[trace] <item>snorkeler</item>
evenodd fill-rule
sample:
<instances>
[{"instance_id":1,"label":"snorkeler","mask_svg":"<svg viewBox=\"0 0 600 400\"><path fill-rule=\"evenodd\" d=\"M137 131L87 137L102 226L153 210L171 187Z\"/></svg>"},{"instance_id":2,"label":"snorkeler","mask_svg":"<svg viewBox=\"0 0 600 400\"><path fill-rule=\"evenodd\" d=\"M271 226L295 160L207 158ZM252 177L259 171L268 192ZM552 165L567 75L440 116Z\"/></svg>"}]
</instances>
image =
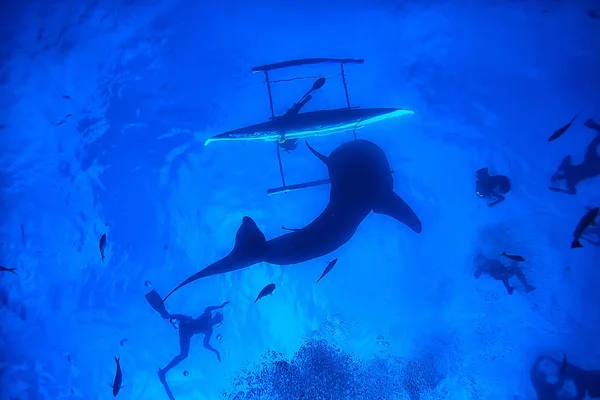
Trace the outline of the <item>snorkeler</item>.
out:
<instances>
[{"instance_id":1,"label":"snorkeler","mask_svg":"<svg viewBox=\"0 0 600 400\"><path fill-rule=\"evenodd\" d=\"M581 400L585 398L600 398L600 370L587 371L569 363L564 362L562 363L548 356L541 356L536 359L530 371L530 379L539 400L558 400L562 399L577 400Z\"/></svg>"},{"instance_id":2,"label":"snorkeler","mask_svg":"<svg viewBox=\"0 0 600 400\"><path fill-rule=\"evenodd\" d=\"M230 301L226 301L220 306L211 306L206 308L203 314L196 318L191 317L179 314L169 314L165 316L172 322L176 319L179 323L180 354L174 357L172 361L163 369L158 372L159 377L162 383L166 386L165 378L166 373L188 357L190 346L190 342L193 335L198 334L204 334L203 347L216 354L218 361L221 361L220 353L210 345L210 341L213 331L213 326L222 323L224 318L222 313L217 312L212 317L212 311L225 307Z\"/></svg>"},{"instance_id":3,"label":"snorkeler","mask_svg":"<svg viewBox=\"0 0 600 400\"><path fill-rule=\"evenodd\" d=\"M498 175L490 176L489 173L488 168L482 168L476 171L477 176L476 187L476 194L480 197L492 200L492 202L488 203L488 207L492 207L505 200L504 194L507 194L511 189L510 179L503 175Z\"/></svg>"},{"instance_id":4,"label":"snorkeler","mask_svg":"<svg viewBox=\"0 0 600 400\"><path fill-rule=\"evenodd\" d=\"M474 276L477 280L483 274L487 274L495 280L502 281L509 295L513 295L514 288L509 283L509 279L516 276L519 281L524 285L526 292L530 292L536 289L536 288L528 283L522 270L514 262L509 266L505 266L501 261L490 259L478 253L474 261L476 265Z\"/></svg>"},{"instance_id":5,"label":"snorkeler","mask_svg":"<svg viewBox=\"0 0 600 400\"><path fill-rule=\"evenodd\" d=\"M571 155L566 156L557 170L557 172L552 175L551 180L554 185L563 185L565 188L554 186L549 187L550 190L574 195L577 193L576 186L583 181L600 175L600 157L598 154L597 149L600 144L600 125L592 119L588 119L583 125L596 131L596 136L588 145L585 153L583 162L578 165L573 165Z\"/></svg>"}]
</instances>

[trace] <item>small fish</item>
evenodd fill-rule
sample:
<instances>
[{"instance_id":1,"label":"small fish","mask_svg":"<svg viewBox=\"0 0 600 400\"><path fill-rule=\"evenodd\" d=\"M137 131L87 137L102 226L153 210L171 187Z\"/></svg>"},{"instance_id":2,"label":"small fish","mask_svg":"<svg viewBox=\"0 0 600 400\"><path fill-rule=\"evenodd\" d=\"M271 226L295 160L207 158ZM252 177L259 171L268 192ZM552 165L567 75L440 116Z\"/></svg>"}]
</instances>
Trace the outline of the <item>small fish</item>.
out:
<instances>
[{"instance_id":1,"label":"small fish","mask_svg":"<svg viewBox=\"0 0 600 400\"><path fill-rule=\"evenodd\" d=\"M104 252L106 245L107 239L106 234L103 234L100 239L99 244L99 248L101 256L102 261L104 261L105 257Z\"/></svg>"},{"instance_id":2,"label":"small fish","mask_svg":"<svg viewBox=\"0 0 600 400\"><path fill-rule=\"evenodd\" d=\"M112 386L113 391L112 393L115 398L118 394L121 388L122 382L122 373L120 365L120 358L115 357L116 364L117 366L113 385Z\"/></svg>"},{"instance_id":3,"label":"small fish","mask_svg":"<svg viewBox=\"0 0 600 400\"><path fill-rule=\"evenodd\" d=\"M71 114L67 114L63 119L55 123L55 124L60 126L61 125L65 124L67 120L68 119L73 115Z\"/></svg>"},{"instance_id":4,"label":"small fish","mask_svg":"<svg viewBox=\"0 0 600 400\"><path fill-rule=\"evenodd\" d=\"M560 373L563 377L565 375L568 365L567 358L566 354L564 354L562 363L560 371Z\"/></svg>"},{"instance_id":5,"label":"small fish","mask_svg":"<svg viewBox=\"0 0 600 400\"><path fill-rule=\"evenodd\" d=\"M16 275L17 273L15 272L16 268L7 268L3 266L0 266L0 271L9 272L11 272Z\"/></svg>"},{"instance_id":6,"label":"small fish","mask_svg":"<svg viewBox=\"0 0 600 400\"><path fill-rule=\"evenodd\" d=\"M328 264L319 278L316 282L317 283L331 271L336 264L338 260L337 258L336 258L331 261Z\"/></svg>"},{"instance_id":7,"label":"small fish","mask_svg":"<svg viewBox=\"0 0 600 400\"><path fill-rule=\"evenodd\" d=\"M62 95L63 99L70 99L70 96L65 94Z\"/></svg>"},{"instance_id":8,"label":"small fish","mask_svg":"<svg viewBox=\"0 0 600 400\"><path fill-rule=\"evenodd\" d=\"M581 218L576 227L573 233L574 240L572 241L571 248L582 248L583 246L580 241L581 236L586 229L593 223L598 215L600 208L597 207L590 210Z\"/></svg>"},{"instance_id":9,"label":"small fish","mask_svg":"<svg viewBox=\"0 0 600 400\"><path fill-rule=\"evenodd\" d=\"M128 339L127 338L123 338L120 342L120 346L125 346L125 345L128 341Z\"/></svg>"},{"instance_id":10,"label":"small fish","mask_svg":"<svg viewBox=\"0 0 600 400\"><path fill-rule=\"evenodd\" d=\"M282 226L281 229L284 230L290 231L292 232L296 232L301 230L297 228L288 228L284 226Z\"/></svg>"},{"instance_id":11,"label":"small fish","mask_svg":"<svg viewBox=\"0 0 600 400\"><path fill-rule=\"evenodd\" d=\"M525 258L519 255L510 255L504 252L503 251L502 256L503 256L514 261L520 262L524 262L525 260Z\"/></svg>"},{"instance_id":12,"label":"small fish","mask_svg":"<svg viewBox=\"0 0 600 400\"><path fill-rule=\"evenodd\" d=\"M217 334L216 339L220 341L222 340L222 336L219 332L219 334Z\"/></svg>"},{"instance_id":13,"label":"small fish","mask_svg":"<svg viewBox=\"0 0 600 400\"><path fill-rule=\"evenodd\" d=\"M20 226L22 242L25 247L26 244L26 240L24 228L22 224Z\"/></svg>"},{"instance_id":14,"label":"small fish","mask_svg":"<svg viewBox=\"0 0 600 400\"><path fill-rule=\"evenodd\" d=\"M258 295L254 303L255 303L262 298L273 293L273 292L276 288L276 285L272 283L270 284L269 284L262 289Z\"/></svg>"},{"instance_id":15,"label":"small fish","mask_svg":"<svg viewBox=\"0 0 600 400\"><path fill-rule=\"evenodd\" d=\"M146 280L145 283L144 283L147 288L149 288L153 285L152 284L149 280Z\"/></svg>"},{"instance_id":16,"label":"small fish","mask_svg":"<svg viewBox=\"0 0 600 400\"><path fill-rule=\"evenodd\" d=\"M186 378L189 374L189 372L188 371L184 371L183 374Z\"/></svg>"},{"instance_id":17,"label":"small fish","mask_svg":"<svg viewBox=\"0 0 600 400\"><path fill-rule=\"evenodd\" d=\"M566 125L557 130L549 137L548 142L551 142L557 139L565 133L570 127L577 117L577 115L571 119Z\"/></svg>"},{"instance_id":18,"label":"small fish","mask_svg":"<svg viewBox=\"0 0 600 400\"><path fill-rule=\"evenodd\" d=\"M593 9L589 9L591 10L588 10L588 14L591 18L596 19L600 19L600 14L594 10Z\"/></svg>"}]
</instances>

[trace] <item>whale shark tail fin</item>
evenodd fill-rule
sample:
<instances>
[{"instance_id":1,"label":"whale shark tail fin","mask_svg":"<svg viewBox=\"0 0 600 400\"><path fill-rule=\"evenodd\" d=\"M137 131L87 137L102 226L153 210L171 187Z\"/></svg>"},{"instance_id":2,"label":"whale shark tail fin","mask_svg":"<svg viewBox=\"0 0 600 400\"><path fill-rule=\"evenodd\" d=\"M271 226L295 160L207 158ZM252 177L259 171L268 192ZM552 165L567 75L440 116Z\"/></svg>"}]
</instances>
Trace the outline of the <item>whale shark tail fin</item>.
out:
<instances>
[{"instance_id":1,"label":"whale shark tail fin","mask_svg":"<svg viewBox=\"0 0 600 400\"><path fill-rule=\"evenodd\" d=\"M376 214L385 214L397 220L410 228L417 233L421 233L422 229L422 224L415 212L410 207L401 197L394 192L388 192L390 193L380 198L373 210Z\"/></svg>"}]
</instances>

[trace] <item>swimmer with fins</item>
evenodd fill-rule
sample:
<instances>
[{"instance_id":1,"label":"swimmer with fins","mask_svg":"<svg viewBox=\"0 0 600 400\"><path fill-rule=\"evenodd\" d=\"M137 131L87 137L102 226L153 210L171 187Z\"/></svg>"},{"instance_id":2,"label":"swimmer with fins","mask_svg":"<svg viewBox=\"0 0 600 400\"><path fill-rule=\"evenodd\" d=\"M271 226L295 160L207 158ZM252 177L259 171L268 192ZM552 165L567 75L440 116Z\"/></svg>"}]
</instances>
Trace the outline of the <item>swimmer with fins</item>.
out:
<instances>
[{"instance_id":1,"label":"swimmer with fins","mask_svg":"<svg viewBox=\"0 0 600 400\"><path fill-rule=\"evenodd\" d=\"M582 163L577 165L572 164L572 155L566 156L551 178L553 186L548 187L550 190L574 195L577 193L576 186L585 180L597 177L600 173L600 156L597 150L600 143L600 125L592 119L588 119L583 125L596 131L596 136L589 144L584 155L584 159Z\"/></svg>"},{"instance_id":2,"label":"swimmer with fins","mask_svg":"<svg viewBox=\"0 0 600 400\"><path fill-rule=\"evenodd\" d=\"M175 322L178 322L180 349L180 354L174 357L170 363L163 369L159 369L158 376L166 391L168 396L172 399L172 394L166 380L166 373L188 357L191 339L196 334L204 334L203 344L204 348L216 354L218 361L222 361L219 351L214 348L210 345L210 340L213 333L213 326L221 324L225 318L222 313L216 312L213 317L212 312L222 308L229 304L229 300L219 306L213 306L207 307L201 315L197 318L192 317L180 314L169 314L165 312L161 312L161 316L172 323L176 326Z\"/></svg>"},{"instance_id":3,"label":"swimmer with fins","mask_svg":"<svg viewBox=\"0 0 600 400\"><path fill-rule=\"evenodd\" d=\"M542 355L537 358L530 371L530 379L539 400L582 400L588 398L594 399L600 397L600 370L585 370L567 362L565 357L562 362L554 359L548 356Z\"/></svg>"},{"instance_id":4,"label":"swimmer with fins","mask_svg":"<svg viewBox=\"0 0 600 400\"><path fill-rule=\"evenodd\" d=\"M500 261L488 258L480 254L475 257L474 263L476 268L473 276L477 279L483 274L487 274L495 280L502 281L509 295L512 295L515 287L510 286L509 279L515 276L523 285L526 292L530 292L536 289L535 287L529 284L522 270L516 263L512 263L510 266L506 266Z\"/></svg>"},{"instance_id":5,"label":"swimmer with fins","mask_svg":"<svg viewBox=\"0 0 600 400\"><path fill-rule=\"evenodd\" d=\"M476 185L476 194L482 198L492 200L488 205L488 207L492 207L505 200L504 195L508 193L511 189L510 179L503 175L489 175L488 168L482 168L476 171L477 176Z\"/></svg>"}]
</instances>

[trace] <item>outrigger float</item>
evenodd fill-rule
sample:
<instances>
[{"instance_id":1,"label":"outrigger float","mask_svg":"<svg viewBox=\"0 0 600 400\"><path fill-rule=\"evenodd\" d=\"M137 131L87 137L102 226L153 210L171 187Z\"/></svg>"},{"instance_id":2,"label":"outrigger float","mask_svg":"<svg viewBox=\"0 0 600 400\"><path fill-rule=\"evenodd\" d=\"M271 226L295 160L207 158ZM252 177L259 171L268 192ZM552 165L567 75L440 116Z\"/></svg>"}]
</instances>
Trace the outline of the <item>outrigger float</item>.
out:
<instances>
[{"instance_id":1,"label":"outrigger float","mask_svg":"<svg viewBox=\"0 0 600 400\"><path fill-rule=\"evenodd\" d=\"M260 66L252 68L253 73L264 72L271 114L269 121L229 131L210 138L205 141L205 146L212 142L225 141L243 141L256 140L276 142L277 155L282 183L281 187L266 190L268 195L287 192L330 183L328 179L290 185L286 184L280 150L282 148L289 152L297 147L297 139L335 134L349 131L353 131L356 140L356 130L373 123L415 113L411 110L395 108L363 108L351 105L349 97L344 64L363 64L365 59L310 58L294 60ZM270 81L269 72L275 70L305 65L325 64L334 63L340 65L341 75L347 106L343 108L315 111L300 113L301 109L312 99L312 93L320 89L327 82L325 77L318 78L308 92L284 114L275 117L271 84L281 82L308 78L300 77L284 80Z\"/></svg>"}]
</instances>

